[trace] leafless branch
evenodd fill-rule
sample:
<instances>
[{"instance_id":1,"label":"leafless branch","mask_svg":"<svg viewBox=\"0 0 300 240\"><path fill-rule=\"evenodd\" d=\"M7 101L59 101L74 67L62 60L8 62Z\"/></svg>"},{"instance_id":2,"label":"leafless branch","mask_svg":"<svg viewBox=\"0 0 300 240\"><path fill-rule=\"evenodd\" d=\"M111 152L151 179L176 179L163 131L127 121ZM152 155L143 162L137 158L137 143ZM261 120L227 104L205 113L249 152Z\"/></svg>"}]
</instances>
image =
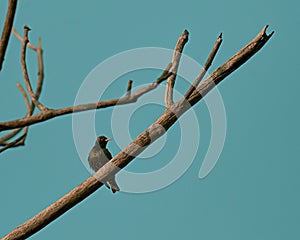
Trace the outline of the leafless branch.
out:
<instances>
[{"instance_id":1,"label":"leafless branch","mask_svg":"<svg viewBox=\"0 0 300 240\"><path fill-rule=\"evenodd\" d=\"M22 129L23 128L18 128L16 129L15 129L5 135L0 137L0 144L1 146L5 146L10 143L8 142L7 141L17 135Z\"/></svg>"},{"instance_id":2,"label":"leafless branch","mask_svg":"<svg viewBox=\"0 0 300 240\"><path fill-rule=\"evenodd\" d=\"M26 87L30 97L32 101L35 105L37 107L42 111L44 111L49 110L39 102L33 92L29 77L27 69L26 59L26 55L27 43L29 42L28 37L29 28L30 27L24 26L24 36L22 44L21 59L22 71ZM39 48L38 49L39 51Z\"/></svg>"},{"instance_id":3,"label":"leafless branch","mask_svg":"<svg viewBox=\"0 0 300 240\"><path fill-rule=\"evenodd\" d=\"M23 37L18 33L14 27L12 27L12 32L15 36L16 38L20 40L20 42L23 42ZM38 48L32 44L33 43L28 42L27 46L32 49L32 50L37 51Z\"/></svg>"},{"instance_id":4,"label":"leafless branch","mask_svg":"<svg viewBox=\"0 0 300 240\"><path fill-rule=\"evenodd\" d=\"M189 34L187 30L185 30L183 34L181 34L175 47L172 59L172 67L170 72L172 72L172 74L168 77L166 85L165 99L165 103L166 107L170 107L173 103L173 90L177 73L178 68L182 52L184 47L188 40L188 34Z\"/></svg>"},{"instance_id":5,"label":"leafless branch","mask_svg":"<svg viewBox=\"0 0 300 240\"><path fill-rule=\"evenodd\" d=\"M35 98L38 100L40 96L43 84L44 76L44 70L43 55L42 42L40 38L38 40L38 47L35 46L28 41L26 46L27 46L33 50L37 53L38 71L38 78L37 85L35 93ZM12 28L12 32L22 43L27 40L24 40L21 36L15 29L16 28ZM32 112L34 110L33 106L32 108ZM22 57L23 59L23 56Z\"/></svg>"},{"instance_id":6,"label":"leafless branch","mask_svg":"<svg viewBox=\"0 0 300 240\"><path fill-rule=\"evenodd\" d=\"M11 31L13 24L15 14L18 0L9 0L8 4L8 8L5 21L4 22L3 29L0 41L0 71L2 70L2 66L4 61L5 55L11 33Z\"/></svg>"},{"instance_id":7,"label":"leafless branch","mask_svg":"<svg viewBox=\"0 0 300 240\"><path fill-rule=\"evenodd\" d=\"M38 40L37 56L38 60L38 78L37 85L36 89L35 94L36 99L39 99L42 89L44 77L44 68L43 57L42 42L40 37Z\"/></svg>"},{"instance_id":8,"label":"leafless branch","mask_svg":"<svg viewBox=\"0 0 300 240\"><path fill-rule=\"evenodd\" d=\"M132 85L133 81L131 80L129 80L128 83L126 94L126 98L130 98L131 96Z\"/></svg>"},{"instance_id":9,"label":"leafless branch","mask_svg":"<svg viewBox=\"0 0 300 240\"><path fill-rule=\"evenodd\" d=\"M196 90L196 88L205 75L211 65L222 42L222 33L221 33L216 41L216 42L206 62L201 70L200 74L197 77L192 85L188 90L185 95L185 98L188 99L192 93Z\"/></svg>"},{"instance_id":10,"label":"leafless branch","mask_svg":"<svg viewBox=\"0 0 300 240\"><path fill-rule=\"evenodd\" d=\"M1 137L0 138L0 145L5 147L0 149L0 153L10 148L21 146L25 144L25 140L27 136L28 130L28 126L24 126L26 127L17 128L12 131ZM39 38L38 43L38 47L35 47L35 46L31 44L31 49L32 49L37 52L38 64L38 78L35 96L35 99L38 100L42 89L44 74L42 51L41 41ZM30 103L26 93L24 89L20 84L21 83L17 83L17 86L22 94L23 97L26 105L27 111L25 118L31 117L34 110L35 106L35 105L32 101L30 105ZM13 32L22 43L27 40L25 39L27 38L23 38L18 34L14 28L13 27ZM7 140L11 139L17 135L23 128L24 132L21 136L14 140L15 141L10 142ZM23 59L22 62L24 62L25 68L26 68L25 56L22 55L21 58ZM24 49L24 45L22 44L22 45ZM28 44L26 45L29 45L29 41ZM27 74L27 69L26 72ZM26 84L26 79L25 82Z\"/></svg>"},{"instance_id":11,"label":"leafless branch","mask_svg":"<svg viewBox=\"0 0 300 240\"><path fill-rule=\"evenodd\" d=\"M5 142L8 140L12 138L18 134L22 129L23 128L19 128L12 131L5 135L0 138L0 145L5 146L2 148L0 148L0 153L1 153L10 148L19 146L24 145L25 141L28 131L28 126L26 126L25 128L24 126L24 131L22 135L13 141L11 142ZM19 82L18 84L17 82L17 87L18 87L22 95L23 96L27 111L26 116L27 117L28 117L32 114L32 110L33 110L26 93L24 89Z\"/></svg>"},{"instance_id":12,"label":"leafless branch","mask_svg":"<svg viewBox=\"0 0 300 240\"><path fill-rule=\"evenodd\" d=\"M268 25L266 25L254 39L248 44L222 65L218 68L211 74L207 78L207 79L200 84L193 93L188 100L192 106L201 99L217 84L234 71L244 63L264 46L267 41L271 38L274 33L274 31L267 35L266 32Z\"/></svg>"},{"instance_id":13,"label":"leafless branch","mask_svg":"<svg viewBox=\"0 0 300 240\"><path fill-rule=\"evenodd\" d=\"M273 34L273 31L269 36L265 33L267 25L253 40L225 63L211 74L200 84L187 101L180 100L172 105L147 129L142 133L132 142L93 175L83 182L57 201L15 229L4 237L3 240L14 239L24 239L32 235L53 221L101 187L102 185L101 181L115 174L123 168L157 139L163 135L178 119L181 115L187 111L191 106L195 104L217 84L221 82L228 75L239 67L263 47Z\"/></svg>"},{"instance_id":14,"label":"leafless branch","mask_svg":"<svg viewBox=\"0 0 300 240\"><path fill-rule=\"evenodd\" d=\"M166 80L171 73L168 72L172 64L169 64L165 70L159 78L151 84L139 90L135 93L130 96L131 97L125 96L125 97L108 100L101 101L97 102L84 104L58 109L49 109L40 113L27 117L5 122L0 122L0 131L6 130L28 126L41 122L60 116L73 113L91 110L110 107L112 106L121 105L132 103L137 101L139 97L156 88L162 81Z\"/></svg>"}]
</instances>

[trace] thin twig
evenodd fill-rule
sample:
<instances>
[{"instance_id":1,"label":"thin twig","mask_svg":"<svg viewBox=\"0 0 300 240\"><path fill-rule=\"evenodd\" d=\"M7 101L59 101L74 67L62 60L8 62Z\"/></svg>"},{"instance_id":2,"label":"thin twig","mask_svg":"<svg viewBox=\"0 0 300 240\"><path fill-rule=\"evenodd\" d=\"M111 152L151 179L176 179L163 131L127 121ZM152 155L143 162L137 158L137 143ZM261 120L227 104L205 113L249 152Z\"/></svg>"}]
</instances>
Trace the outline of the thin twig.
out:
<instances>
[{"instance_id":1,"label":"thin twig","mask_svg":"<svg viewBox=\"0 0 300 240\"><path fill-rule=\"evenodd\" d=\"M192 93L196 90L196 88L205 75L211 65L222 42L222 32L217 39L213 48L206 62L201 70L200 74L197 77L194 82L188 90L185 95L185 99L188 99Z\"/></svg>"},{"instance_id":2,"label":"thin twig","mask_svg":"<svg viewBox=\"0 0 300 240\"><path fill-rule=\"evenodd\" d=\"M42 42L40 37L38 40L38 47L32 44L28 41L27 46L33 50L37 53L38 71L38 77L35 95L35 98L38 100L40 96L42 89L44 77L44 66L43 55ZM24 42L24 38L16 31L14 27L12 29L13 34L21 41L22 44ZM33 112L34 108L32 105L32 110Z\"/></svg>"},{"instance_id":3,"label":"thin twig","mask_svg":"<svg viewBox=\"0 0 300 240\"><path fill-rule=\"evenodd\" d=\"M38 41L38 47L36 53L37 51L38 65L38 78L37 85L35 93L35 98L38 99L39 99L42 89L44 77L44 71L43 54L41 38L39 38Z\"/></svg>"},{"instance_id":4,"label":"thin twig","mask_svg":"<svg viewBox=\"0 0 300 240\"><path fill-rule=\"evenodd\" d=\"M26 115L27 117L31 115L32 109L30 105L30 103L27 95L24 88L22 86L19 82L16 84L22 95L23 96L26 107L27 112Z\"/></svg>"},{"instance_id":5,"label":"thin twig","mask_svg":"<svg viewBox=\"0 0 300 240\"><path fill-rule=\"evenodd\" d=\"M17 86L22 94L23 97L25 102L27 111L27 115L25 116L29 117L31 116L34 110L34 105L30 104L28 97L24 89L20 83L17 83ZM25 126L24 129L23 137L14 145L16 146L20 146L25 144L25 140L27 136L29 128L28 126Z\"/></svg>"},{"instance_id":6,"label":"thin twig","mask_svg":"<svg viewBox=\"0 0 300 240\"><path fill-rule=\"evenodd\" d=\"M150 91L154 89L162 82L168 78L172 73L170 69L171 69L172 65L172 63L169 63L159 78L158 78L151 84L139 90L131 96L132 99L136 101L139 97Z\"/></svg>"},{"instance_id":7,"label":"thin twig","mask_svg":"<svg viewBox=\"0 0 300 240\"><path fill-rule=\"evenodd\" d=\"M129 80L128 83L126 94L126 98L130 98L131 96L132 85L133 81L131 80Z\"/></svg>"},{"instance_id":8,"label":"thin twig","mask_svg":"<svg viewBox=\"0 0 300 240\"><path fill-rule=\"evenodd\" d=\"M19 146L24 145L26 137L27 137L28 130L28 126L24 127L24 133L18 138L11 142L4 142L12 138L19 133L22 129L23 128L16 129L5 135L0 138L0 144L4 146L4 147L0 149L0 153L10 148ZM16 84L20 91L22 95L23 96L27 111L26 112L26 117L28 117L32 114L32 110L33 110L26 93L24 89L20 83L18 83Z\"/></svg>"},{"instance_id":9,"label":"thin twig","mask_svg":"<svg viewBox=\"0 0 300 240\"><path fill-rule=\"evenodd\" d=\"M15 36L16 38L20 40L21 44L23 41L23 37L18 33L14 27L12 27L12 32ZM38 47L37 47L31 43L29 41L27 44L27 48L28 47L33 50L36 51L37 51Z\"/></svg>"},{"instance_id":10,"label":"thin twig","mask_svg":"<svg viewBox=\"0 0 300 240\"><path fill-rule=\"evenodd\" d=\"M185 30L181 35L178 40L173 53L172 62L172 67L170 71L172 74L168 77L166 85L165 99L165 103L166 107L170 107L173 103L173 90L177 73L180 60L183 49L188 40L188 34L189 34L187 30Z\"/></svg>"},{"instance_id":11,"label":"thin twig","mask_svg":"<svg viewBox=\"0 0 300 240\"><path fill-rule=\"evenodd\" d=\"M217 84L234 71L244 63L264 46L267 41L271 38L274 33L274 31L267 35L266 32L268 25L266 25L256 37L252 41L239 51L211 74L201 83L187 100L193 105L201 99Z\"/></svg>"},{"instance_id":12,"label":"thin twig","mask_svg":"<svg viewBox=\"0 0 300 240\"><path fill-rule=\"evenodd\" d=\"M11 33L11 31L13 24L15 14L18 0L9 0L7 14L6 13L6 18L4 22L3 29L0 41L0 71L2 70L3 62L4 62L5 54L8 44Z\"/></svg>"},{"instance_id":13,"label":"thin twig","mask_svg":"<svg viewBox=\"0 0 300 240\"><path fill-rule=\"evenodd\" d=\"M0 153L1 153L8 149L16 146L16 145L20 146L21 145L20 142L24 143L24 138L26 137L27 133L27 131L25 132L19 137L12 142L9 143L4 147L0 149Z\"/></svg>"},{"instance_id":14,"label":"thin twig","mask_svg":"<svg viewBox=\"0 0 300 240\"><path fill-rule=\"evenodd\" d=\"M25 140L27 136L28 132L28 125L23 128L18 128L1 137L0 138L0 145L4 146L4 148L0 149L0 153L10 148L21 146L25 145ZM36 47L28 42L27 41L27 46L28 46L37 53L38 65L38 78L36 90L35 94L35 99L38 100L40 96L42 88L44 76L43 55L42 57L43 52L42 47L41 40L39 37L38 42L38 47ZM22 94L23 97L26 105L27 113L25 117L26 118L30 117L35 109L35 105L32 101L30 105L30 103L26 93L24 89L20 84L21 83L17 83L17 86ZM23 135L12 142L7 141L11 139L19 133L22 129L24 129L24 131ZM13 27L12 31L17 38L23 43L26 39L21 37L16 31Z\"/></svg>"},{"instance_id":15,"label":"thin twig","mask_svg":"<svg viewBox=\"0 0 300 240\"><path fill-rule=\"evenodd\" d=\"M41 111L46 111L49 109L44 106L37 100L35 95L33 92L29 77L27 68L26 59L26 55L27 43L29 42L28 37L29 27L25 26L24 27L24 36L22 44L21 59L22 70L23 76L27 90L32 101Z\"/></svg>"},{"instance_id":16,"label":"thin twig","mask_svg":"<svg viewBox=\"0 0 300 240\"><path fill-rule=\"evenodd\" d=\"M163 81L167 79L170 74L167 70L172 66L169 63L167 67L164 71L160 77L156 79L153 83L139 90L128 98L128 97L119 98L115 99L101 101L93 103L84 104L58 109L49 109L40 113L27 117L5 122L0 122L0 131L12 129L21 127L28 126L41 122L60 116L73 113L109 107L119 105L129 104L137 101L139 97L154 89Z\"/></svg>"},{"instance_id":17,"label":"thin twig","mask_svg":"<svg viewBox=\"0 0 300 240\"><path fill-rule=\"evenodd\" d=\"M0 139L0 144L1 146L5 146L10 143L8 142L7 141L15 136L21 131L22 131L22 128L18 128L16 129L15 129L5 135L1 136Z\"/></svg>"},{"instance_id":18,"label":"thin twig","mask_svg":"<svg viewBox=\"0 0 300 240\"><path fill-rule=\"evenodd\" d=\"M171 108L167 108L163 114L154 123L118 154L94 174L61 198L24 223L3 237L2 240L23 239L30 237L66 212L80 202L90 195L103 185L100 182L115 174L123 168L148 147L152 143L166 132L189 107L182 106L188 102L184 102L178 102L172 105ZM234 56L225 63L223 68L219 68L216 70L218 74L212 73L210 78L201 83L199 86L210 83L218 83L248 60L251 57L269 40L273 33L268 35L263 31L258 34L251 42L236 55ZM196 98L197 94L203 97L202 92L196 93L191 96L194 104L200 100L199 96ZM206 89L200 88L204 93L206 92Z\"/></svg>"}]
</instances>

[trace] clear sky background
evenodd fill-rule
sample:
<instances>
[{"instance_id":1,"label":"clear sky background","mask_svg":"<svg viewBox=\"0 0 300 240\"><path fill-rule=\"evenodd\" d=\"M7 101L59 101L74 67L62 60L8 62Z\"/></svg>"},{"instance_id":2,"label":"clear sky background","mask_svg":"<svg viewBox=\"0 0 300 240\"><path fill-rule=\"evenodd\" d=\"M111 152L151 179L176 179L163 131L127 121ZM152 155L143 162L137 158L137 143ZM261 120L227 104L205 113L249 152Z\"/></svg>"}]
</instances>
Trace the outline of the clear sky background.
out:
<instances>
[{"instance_id":1,"label":"clear sky background","mask_svg":"<svg viewBox=\"0 0 300 240\"><path fill-rule=\"evenodd\" d=\"M118 1L46 1L28 0L19 2L15 23L16 28L20 33L24 24L31 26L30 38L34 44L41 35L43 42L46 75L41 101L51 109L73 105L78 89L87 75L96 65L119 52L141 47L154 47L173 48L180 34L187 28L190 32L190 39L183 52L201 63L205 60L219 33L223 31L224 41L211 69L221 64L247 43L268 23L275 34L263 49L248 62L219 85L227 115L227 135L223 151L215 168L205 179L198 179L199 169L208 147L210 138L210 119L206 105L202 101L195 106L201 129L201 140L197 155L191 166L181 178L166 188L145 194L120 193L113 195L106 188L102 188L35 235L30 239L89 239L93 238L114 239L229 239L260 240L299 239L300 196L299 191L299 125L300 120L298 95L300 84L298 71L299 67L299 3L295 1L234 1ZM0 236L4 235L55 201L91 175L79 159L73 139L71 115L32 126L25 147L7 151L0 156ZM19 59L21 44L12 36L0 78L1 122L23 116L25 109L23 100L14 84L22 80ZM167 143L159 154L148 160L138 159L128 166L131 171L146 172L163 166L172 159L180 142L180 131L178 123L168 131ZM139 109L132 117L129 130L132 137L136 136L162 113L163 107L150 106ZM96 133L114 137L110 125L111 109L97 111ZM144 71L129 75L135 80L136 85L146 83L158 76L159 72ZM104 95L107 99L122 96L128 79L120 80ZM34 53L29 53L28 61L33 82L37 71ZM2 26L7 5L6 1L0 1L0 22ZM121 149L113 140L108 146L114 156ZM177 83L175 88L184 92L184 84ZM86 151L86 155L92 146L92 141Z\"/></svg>"}]
</instances>

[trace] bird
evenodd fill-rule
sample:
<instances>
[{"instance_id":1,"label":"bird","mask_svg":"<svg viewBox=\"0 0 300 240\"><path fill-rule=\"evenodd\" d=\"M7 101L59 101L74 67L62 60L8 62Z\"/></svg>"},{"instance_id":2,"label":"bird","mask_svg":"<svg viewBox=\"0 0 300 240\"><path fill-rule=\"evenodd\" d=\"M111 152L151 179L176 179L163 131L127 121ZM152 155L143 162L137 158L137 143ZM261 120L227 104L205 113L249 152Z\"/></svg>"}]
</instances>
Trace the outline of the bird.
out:
<instances>
[{"instance_id":1,"label":"bird","mask_svg":"<svg viewBox=\"0 0 300 240\"><path fill-rule=\"evenodd\" d=\"M95 144L91 150L88 157L88 161L91 168L96 172L108 162L112 157L111 153L109 151L106 147L108 141L112 140L112 138L108 138L104 136L98 136L96 140ZM111 189L113 193L114 193L120 190L115 180L115 176L111 176L105 183L106 186Z\"/></svg>"}]
</instances>

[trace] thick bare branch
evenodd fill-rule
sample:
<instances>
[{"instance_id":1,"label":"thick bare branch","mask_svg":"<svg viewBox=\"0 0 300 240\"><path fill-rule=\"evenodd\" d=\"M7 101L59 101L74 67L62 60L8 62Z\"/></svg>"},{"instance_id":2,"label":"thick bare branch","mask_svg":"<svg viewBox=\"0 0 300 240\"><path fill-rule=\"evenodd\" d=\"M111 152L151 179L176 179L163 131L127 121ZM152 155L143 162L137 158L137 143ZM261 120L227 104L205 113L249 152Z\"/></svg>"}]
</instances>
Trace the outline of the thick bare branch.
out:
<instances>
[{"instance_id":1,"label":"thick bare branch","mask_svg":"<svg viewBox=\"0 0 300 240\"><path fill-rule=\"evenodd\" d=\"M222 33L221 33L216 41L214 46L206 62L201 70L200 74L199 74L190 88L189 88L184 97L186 98L184 99L188 99L192 93L196 90L196 88L205 75L211 65L222 42Z\"/></svg>"},{"instance_id":2,"label":"thick bare branch","mask_svg":"<svg viewBox=\"0 0 300 240\"><path fill-rule=\"evenodd\" d=\"M149 128L142 133L130 144L101 168L97 172L64 196L32 218L15 229L4 237L3 240L14 239L24 239L32 235L50 223L84 199L90 195L95 191L102 186L101 180L102 181L115 174L143 151L152 143L161 136L177 121L180 116L190 108L189 102L185 101L180 101L165 110L165 111ZM273 33L269 35L265 34L266 26L247 46L240 51L214 72L204 81L197 88L198 92L194 93L189 99L190 103L195 104L202 98L198 96L203 96L217 84L232 72L243 64L259 50L269 39Z\"/></svg>"},{"instance_id":3,"label":"thick bare branch","mask_svg":"<svg viewBox=\"0 0 300 240\"><path fill-rule=\"evenodd\" d=\"M8 4L8 8L5 21L4 22L3 29L0 41L0 71L1 71L3 64L5 56L5 54L8 44L11 33L11 31L13 24L15 14L18 0L9 0Z\"/></svg>"},{"instance_id":4,"label":"thick bare branch","mask_svg":"<svg viewBox=\"0 0 300 240\"><path fill-rule=\"evenodd\" d=\"M139 90L135 93L128 97L126 96L122 98L100 101L99 102L77 105L59 109L49 109L38 114L27 117L22 118L15 120L4 122L0 122L0 131L6 130L28 126L41 122L60 116L73 113L91 110L110 107L112 106L121 105L132 103L137 101L139 97L154 89L163 81L167 79L170 74L169 71L171 65L170 63L160 77L156 79L153 83Z\"/></svg>"},{"instance_id":5,"label":"thick bare branch","mask_svg":"<svg viewBox=\"0 0 300 240\"><path fill-rule=\"evenodd\" d=\"M168 77L166 85L165 98L165 103L166 107L170 107L173 103L173 90L177 73L180 60L183 49L188 40L188 34L189 34L187 30L185 30L181 35L179 38L175 47L172 59L172 69L169 71L173 73Z\"/></svg>"}]
</instances>

